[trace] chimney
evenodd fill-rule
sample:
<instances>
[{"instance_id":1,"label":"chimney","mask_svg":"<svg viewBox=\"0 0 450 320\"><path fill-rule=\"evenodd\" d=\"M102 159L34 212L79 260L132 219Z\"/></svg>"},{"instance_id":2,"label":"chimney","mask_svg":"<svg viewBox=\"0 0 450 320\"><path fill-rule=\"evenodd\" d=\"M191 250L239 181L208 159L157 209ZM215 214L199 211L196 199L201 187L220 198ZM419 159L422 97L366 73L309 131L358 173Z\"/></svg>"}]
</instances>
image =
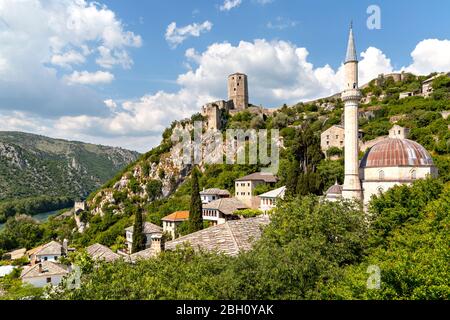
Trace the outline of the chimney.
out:
<instances>
[{"instance_id":1,"label":"chimney","mask_svg":"<svg viewBox=\"0 0 450 320\"><path fill-rule=\"evenodd\" d=\"M164 240L162 235L156 235L152 237L151 246L151 247L156 254L158 254L162 251L164 251Z\"/></svg>"},{"instance_id":2,"label":"chimney","mask_svg":"<svg viewBox=\"0 0 450 320\"><path fill-rule=\"evenodd\" d=\"M42 263L39 263L38 265L38 269L39 273L43 273Z\"/></svg>"},{"instance_id":3,"label":"chimney","mask_svg":"<svg viewBox=\"0 0 450 320\"><path fill-rule=\"evenodd\" d=\"M62 254L65 255L68 253L68 240L66 239L64 239L62 245L62 252L63 250Z\"/></svg>"}]
</instances>

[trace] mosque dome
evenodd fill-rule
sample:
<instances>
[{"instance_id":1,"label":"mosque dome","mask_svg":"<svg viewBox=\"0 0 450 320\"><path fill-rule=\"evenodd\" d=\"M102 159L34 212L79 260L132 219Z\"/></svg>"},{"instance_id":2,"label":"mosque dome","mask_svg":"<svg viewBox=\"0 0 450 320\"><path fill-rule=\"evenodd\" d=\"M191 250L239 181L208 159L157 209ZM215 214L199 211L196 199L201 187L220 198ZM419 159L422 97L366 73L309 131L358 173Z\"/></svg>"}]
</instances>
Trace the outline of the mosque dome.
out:
<instances>
[{"instance_id":1,"label":"mosque dome","mask_svg":"<svg viewBox=\"0 0 450 320\"><path fill-rule=\"evenodd\" d=\"M329 188L325 193L325 194L327 198L336 198L341 196L342 194L343 186L338 184L337 180L336 183Z\"/></svg>"},{"instance_id":2,"label":"mosque dome","mask_svg":"<svg viewBox=\"0 0 450 320\"><path fill-rule=\"evenodd\" d=\"M407 139L392 138L388 138L376 144L366 153L361 161L360 168L381 167L417 166L434 166L433 161L430 155L425 148L418 143Z\"/></svg>"}]
</instances>

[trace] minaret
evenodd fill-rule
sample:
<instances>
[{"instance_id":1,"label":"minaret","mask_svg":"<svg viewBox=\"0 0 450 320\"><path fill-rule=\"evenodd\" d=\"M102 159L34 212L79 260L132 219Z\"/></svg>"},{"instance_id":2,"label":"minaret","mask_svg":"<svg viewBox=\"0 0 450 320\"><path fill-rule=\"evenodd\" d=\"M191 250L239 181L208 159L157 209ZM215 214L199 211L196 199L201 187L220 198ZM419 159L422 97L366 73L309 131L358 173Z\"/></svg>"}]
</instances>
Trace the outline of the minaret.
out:
<instances>
[{"instance_id":1,"label":"minaret","mask_svg":"<svg viewBox=\"0 0 450 320\"><path fill-rule=\"evenodd\" d=\"M343 198L349 199L362 200L362 190L359 176L358 145L358 107L362 96L358 86L358 63L353 34L352 24L350 30L346 58L344 66L345 70L345 78L346 86L341 98L345 104L344 109L345 141L344 139L345 155L345 176L342 194Z\"/></svg>"}]
</instances>

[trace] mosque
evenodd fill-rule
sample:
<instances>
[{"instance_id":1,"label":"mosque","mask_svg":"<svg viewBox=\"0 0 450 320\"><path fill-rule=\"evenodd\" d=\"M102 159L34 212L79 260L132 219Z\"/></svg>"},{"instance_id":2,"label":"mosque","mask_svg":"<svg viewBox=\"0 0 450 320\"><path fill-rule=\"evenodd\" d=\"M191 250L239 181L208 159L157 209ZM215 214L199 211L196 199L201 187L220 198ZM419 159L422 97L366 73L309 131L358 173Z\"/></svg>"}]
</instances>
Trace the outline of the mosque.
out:
<instances>
[{"instance_id":1,"label":"mosque","mask_svg":"<svg viewBox=\"0 0 450 320\"><path fill-rule=\"evenodd\" d=\"M416 179L423 179L429 176L437 176L438 172L430 155L424 147L414 141L408 140L403 132L394 128L390 130L388 138L379 142L367 151L360 162L358 158L358 108L362 95L358 85L358 61L355 46L355 42L352 27L350 27L350 31L345 62L345 78L346 82L345 89L341 96L344 103L344 111L345 123L344 134L345 177L343 186L336 184L328 189L325 195L327 200L334 201L340 198L359 200L367 205L372 196L383 192L396 185L413 183Z\"/></svg>"}]
</instances>

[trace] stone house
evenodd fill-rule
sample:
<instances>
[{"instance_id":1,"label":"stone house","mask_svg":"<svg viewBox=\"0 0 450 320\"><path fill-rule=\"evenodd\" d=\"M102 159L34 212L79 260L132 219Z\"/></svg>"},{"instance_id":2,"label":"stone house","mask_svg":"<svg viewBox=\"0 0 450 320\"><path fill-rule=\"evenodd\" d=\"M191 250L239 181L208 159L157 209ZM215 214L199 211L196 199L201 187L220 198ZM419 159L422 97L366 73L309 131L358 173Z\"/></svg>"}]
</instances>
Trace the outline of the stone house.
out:
<instances>
[{"instance_id":1,"label":"stone house","mask_svg":"<svg viewBox=\"0 0 450 320\"><path fill-rule=\"evenodd\" d=\"M345 135L345 133L344 126L340 125L334 125L323 132L322 131L321 138L321 149L326 155L326 151L331 148L334 147L341 149L344 147ZM361 140L363 136L363 132L360 130L358 134L358 139Z\"/></svg>"},{"instance_id":2,"label":"stone house","mask_svg":"<svg viewBox=\"0 0 450 320\"><path fill-rule=\"evenodd\" d=\"M189 220L189 211L177 211L173 213L169 215L168 215L161 219L163 226L163 232L166 233L170 234L171 238L171 239L175 239L177 235L177 227L182 223Z\"/></svg>"},{"instance_id":3,"label":"stone house","mask_svg":"<svg viewBox=\"0 0 450 320\"><path fill-rule=\"evenodd\" d=\"M49 285L58 285L64 277L69 274L69 269L63 265L56 263L52 261L43 261L34 265L24 268L22 272L20 277L24 283L27 283L36 287L43 287Z\"/></svg>"},{"instance_id":4,"label":"stone house","mask_svg":"<svg viewBox=\"0 0 450 320\"><path fill-rule=\"evenodd\" d=\"M112 262L117 260L121 258L122 257L111 250L111 249L105 246L98 243L92 245L87 248L86 249L87 254L95 261L99 261Z\"/></svg>"},{"instance_id":5,"label":"stone house","mask_svg":"<svg viewBox=\"0 0 450 320\"><path fill-rule=\"evenodd\" d=\"M235 180L235 197L241 201L250 208L259 208L259 197L254 195L254 191L257 186L263 184L275 185L278 180L276 176L270 173L261 172L257 172Z\"/></svg>"},{"instance_id":6,"label":"stone house","mask_svg":"<svg viewBox=\"0 0 450 320\"><path fill-rule=\"evenodd\" d=\"M260 195L259 194L260 201L260 205L259 209L265 213L266 213L276 207L277 200L279 199L283 199L285 194L286 188L284 185L283 187L264 193Z\"/></svg>"},{"instance_id":7,"label":"stone house","mask_svg":"<svg viewBox=\"0 0 450 320\"><path fill-rule=\"evenodd\" d=\"M230 194L228 190L225 190L217 188L212 188L208 189L203 189L200 193L202 204L206 204L215 200L223 198L229 198Z\"/></svg>"},{"instance_id":8,"label":"stone house","mask_svg":"<svg viewBox=\"0 0 450 320\"><path fill-rule=\"evenodd\" d=\"M30 259L31 264L33 265L40 262L47 261L57 262L62 256L66 256L68 252L68 241L65 239L62 244L56 241L52 241L46 244L30 250L27 253Z\"/></svg>"},{"instance_id":9,"label":"stone house","mask_svg":"<svg viewBox=\"0 0 450 320\"><path fill-rule=\"evenodd\" d=\"M203 206L202 211L203 220L209 221L214 225L222 224L229 220L240 219L235 213L236 211L250 208L243 202L236 198L223 198L211 202Z\"/></svg>"},{"instance_id":10,"label":"stone house","mask_svg":"<svg viewBox=\"0 0 450 320\"><path fill-rule=\"evenodd\" d=\"M152 244L152 242L157 241L155 242L160 241L163 233L163 229L160 227L156 225L149 222L144 222L143 231L146 237L146 248L150 248ZM126 237L126 242L128 251L130 254L132 250L133 236L133 226L131 226L125 229Z\"/></svg>"}]
</instances>

